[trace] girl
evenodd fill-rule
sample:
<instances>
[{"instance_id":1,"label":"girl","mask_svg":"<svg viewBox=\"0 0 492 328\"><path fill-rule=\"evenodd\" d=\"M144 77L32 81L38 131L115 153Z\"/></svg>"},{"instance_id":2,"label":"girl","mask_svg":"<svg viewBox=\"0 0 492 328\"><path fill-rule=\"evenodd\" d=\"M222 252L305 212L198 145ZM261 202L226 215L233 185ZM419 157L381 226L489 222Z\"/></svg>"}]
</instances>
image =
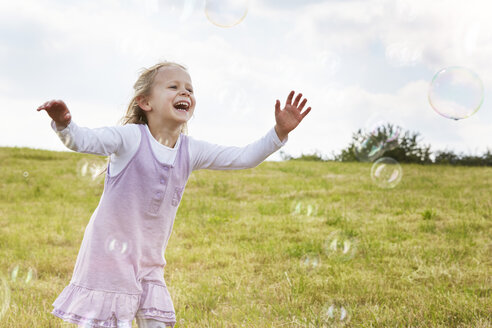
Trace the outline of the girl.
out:
<instances>
[{"instance_id":1,"label":"girl","mask_svg":"<svg viewBox=\"0 0 492 328\"><path fill-rule=\"evenodd\" d=\"M164 279L165 251L172 229L177 209L190 173L194 170L205 169L226 170L252 168L258 165L287 142L288 133L294 129L310 111L310 107L302 112L307 100L300 101L302 94L298 94L292 103L295 92L291 91L282 110L278 99L275 105L276 125L262 138L244 147L227 147L200 141L186 135L186 124L193 114L196 103L190 76L184 66L171 62L163 62L143 71L134 86L135 92L121 126L90 129L77 126L64 102L60 100L51 100L38 107L37 111L45 110L52 119L51 126L69 149L79 152L110 156L102 196L86 228L71 280L54 302L52 314L66 321L86 327L131 327L135 317L139 327L154 328L174 327L176 320L174 307Z\"/></svg>"}]
</instances>

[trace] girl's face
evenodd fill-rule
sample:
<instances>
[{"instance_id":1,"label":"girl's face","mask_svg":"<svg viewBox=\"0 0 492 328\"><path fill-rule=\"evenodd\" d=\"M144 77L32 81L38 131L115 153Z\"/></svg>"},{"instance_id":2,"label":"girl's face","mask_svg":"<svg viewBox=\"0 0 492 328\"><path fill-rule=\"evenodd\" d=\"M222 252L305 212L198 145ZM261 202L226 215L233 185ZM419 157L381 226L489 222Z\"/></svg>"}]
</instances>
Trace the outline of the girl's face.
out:
<instances>
[{"instance_id":1,"label":"girl's face","mask_svg":"<svg viewBox=\"0 0 492 328\"><path fill-rule=\"evenodd\" d=\"M192 117L196 102L193 91L191 79L187 72L180 68L172 67L164 67L160 68L155 78L150 97L148 103L151 109L147 114L147 118L156 119L168 122L172 121L179 124L186 123Z\"/></svg>"}]
</instances>

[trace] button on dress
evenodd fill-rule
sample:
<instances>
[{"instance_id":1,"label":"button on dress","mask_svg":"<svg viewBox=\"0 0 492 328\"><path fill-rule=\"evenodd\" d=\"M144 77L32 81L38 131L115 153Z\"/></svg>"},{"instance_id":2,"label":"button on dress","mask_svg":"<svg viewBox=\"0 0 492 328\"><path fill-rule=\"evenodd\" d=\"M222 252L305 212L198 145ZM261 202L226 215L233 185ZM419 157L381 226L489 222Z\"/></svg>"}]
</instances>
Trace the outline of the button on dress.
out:
<instances>
[{"instance_id":1,"label":"button on dress","mask_svg":"<svg viewBox=\"0 0 492 328\"><path fill-rule=\"evenodd\" d=\"M101 199L86 228L71 280L54 302L52 314L68 322L95 327L131 327L135 316L163 321L168 325L174 326L176 319L174 307L164 279L165 252L171 233L176 213L187 181L191 172L188 150L188 136L181 134L176 145L178 149L173 166L159 162L152 151L149 138L143 125L139 125L141 136L139 148L123 170L114 176L109 176L110 166L108 167Z\"/></svg>"}]
</instances>

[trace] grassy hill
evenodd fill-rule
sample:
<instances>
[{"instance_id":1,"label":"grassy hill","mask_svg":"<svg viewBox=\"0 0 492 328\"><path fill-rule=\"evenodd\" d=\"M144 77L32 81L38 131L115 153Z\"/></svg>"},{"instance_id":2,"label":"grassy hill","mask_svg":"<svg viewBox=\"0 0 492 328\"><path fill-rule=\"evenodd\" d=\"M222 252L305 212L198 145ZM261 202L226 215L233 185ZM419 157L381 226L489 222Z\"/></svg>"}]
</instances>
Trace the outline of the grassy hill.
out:
<instances>
[{"instance_id":1,"label":"grassy hill","mask_svg":"<svg viewBox=\"0 0 492 328\"><path fill-rule=\"evenodd\" d=\"M165 278L175 306L179 327L492 327L492 168L403 165L403 180L394 189L382 189L373 184L370 177L371 164L291 161L287 162L265 162L253 169L234 171L214 171L204 170L193 172L185 190L166 252ZM0 148L0 317L0 327L70 327L51 314L52 302L69 282L86 225L98 203L103 189L103 180L81 175L85 161L105 160L95 155L16 148Z\"/></svg>"}]
</instances>

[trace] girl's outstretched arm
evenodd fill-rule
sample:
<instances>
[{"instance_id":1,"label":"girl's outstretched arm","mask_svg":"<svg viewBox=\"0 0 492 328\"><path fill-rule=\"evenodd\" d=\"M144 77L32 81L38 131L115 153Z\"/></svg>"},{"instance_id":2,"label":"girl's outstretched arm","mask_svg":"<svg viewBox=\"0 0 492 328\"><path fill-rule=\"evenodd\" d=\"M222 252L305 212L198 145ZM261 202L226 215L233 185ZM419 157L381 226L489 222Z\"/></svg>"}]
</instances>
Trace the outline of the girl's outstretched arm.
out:
<instances>
[{"instance_id":1,"label":"girl's outstretched arm","mask_svg":"<svg viewBox=\"0 0 492 328\"><path fill-rule=\"evenodd\" d=\"M103 127L94 129L83 127L79 127L72 119L71 114L66 104L61 100L50 100L37 108L37 111L45 110L52 119L51 126L65 146L70 149L77 152L107 156L115 154L116 157L127 158L127 155L133 154L138 147L140 136L140 132L138 128L134 126L123 126Z\"/></svg>"},{"instance_id":2,"label":"girl's outstretched arm","mask_svg":"<svg viewBox=\"0 0 492 328\"><path fill-rule=\"evenodd\" d=\"M282 141L279 138L273 127L263 137L243 147L219 145L196 139L189 137L190 143L190 157L192 170L206 169L219 170L232 170L252 168L263 162L266 158L279 149L287 142L287 138Z\"/></svg>"},{"instance_id":3,"label":"girl's outstretched arm","mask_svg":"<svg viewBox=\"0 0 492 328\"><path fill-rule=\"evenodd\" d=\"M222 170L243 169L256 167L270 155L282 147L287 141L288 137L288 133L294 129L310 111L311 107L302 112L307 100L305 99L299 104L302 94L298 95L293 103L294 90L289 95L285 106L283 110L280 109L280 103L277 99L275 110L276 125L262 138L243 147L233 147L214 144L194 139L190 137L190 156L193 170L206 169Z\"/></svg>"},{"instance_id":4,"label":"girl's outstretched arm","mask_svg":"<svg viewBox=\"0 0 492 328\"><path fill-rule=\"evenodd\" d=\"M67 127L71 120L71 115L69 110L65 103L61 100L51 100L46 102L42 105L37 108L37 111L46 110L46 111L56 124L57 128L62 128Z\"/></svg>"},{"instance_id":5,"label":"girl's outstretched arm","mask_svg":"<svg viewBox=\"0 0 492 328\"><path fill-rule=\"evenodd\" d=\"M275 110L275 117L276 121L275 130L280 140L284 140L287 136L289 132L296 128L298 125L310 111L312 107L309 107L301 113L308 99L304 99L299 105L299 101L302 97L302 93L298 94L293 103L292 102L293 97L296 92L292 91L288 95L285 107L281 111L280 106L280 101L278 100L276 101Z\"/></svg>"}]
</instances>

